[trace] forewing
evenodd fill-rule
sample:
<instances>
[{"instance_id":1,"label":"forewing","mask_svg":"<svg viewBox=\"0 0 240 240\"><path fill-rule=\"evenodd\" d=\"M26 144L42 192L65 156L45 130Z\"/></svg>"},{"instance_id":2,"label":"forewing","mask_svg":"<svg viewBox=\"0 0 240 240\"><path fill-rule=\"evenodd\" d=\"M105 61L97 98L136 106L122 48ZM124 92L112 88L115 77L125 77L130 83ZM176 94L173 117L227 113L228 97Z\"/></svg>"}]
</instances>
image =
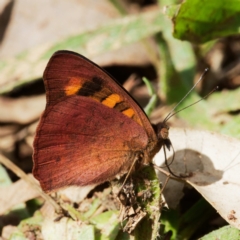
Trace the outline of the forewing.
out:
<instances>
[{"instance_id":1,"label":"forewing","mask_svg":"<svg viewBox=\"0 0 240 240\"><path fill-rule=\"evenodd\" d=\"M144 112L136 102L120 84L101 68L83 56L73 52L67 51L57 51L51 58L44 73L44 81L47 97L47 105L52 105L56 102L61 101L67 96L76 95L88 97L100 102L104 105L115 109L133 120L143 127L151 140L156 141L157 138L152 126Z\"/></svg>"},{"instance_id":2,"label":"forewing","mask_svg":"<svg viewBox=\"0 0 240 240\"><path fill-rule=\"evenodd\" d=\"M114 178L118 174L125 173L130 167L134 160L137 153L147 147L149 141L152 141L155 136L151 126L147 118L140 108L123 89L102 70L98 67L81 56L75 54L70 52L61 51L56 53L50 60L44 74L44 82L47 94L47 103L45 111L42 116L39 124L34 142L34 165L33 174L39 180L43 190L50 191L72 185L88 185L96 183L100 183ZM151 130L150 132L145 129L146 125Z\"/></svg>"}]
</instances>

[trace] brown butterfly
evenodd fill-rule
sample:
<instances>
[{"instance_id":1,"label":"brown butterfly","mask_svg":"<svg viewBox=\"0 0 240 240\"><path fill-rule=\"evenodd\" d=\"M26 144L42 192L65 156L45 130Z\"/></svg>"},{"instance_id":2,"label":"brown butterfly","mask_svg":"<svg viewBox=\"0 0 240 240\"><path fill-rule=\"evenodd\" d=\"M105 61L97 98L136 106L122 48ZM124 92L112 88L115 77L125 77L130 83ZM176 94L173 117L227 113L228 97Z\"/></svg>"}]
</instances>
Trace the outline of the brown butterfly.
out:
<instances>
[{"instance_id":1,"label":"brown butterfly","mask_svg":"<svg viewBox=\"0 0 240 240\"><path fill-rule=\"evenodd\" d=\"M47 101L46 108L40 120L33 145L34 149L33 159L34 161L33 174L40 182L42 189L48 192L72 185L82 186L102 183L129 172L132 166L136 169L141 166L150 164L154 156L164 144L169 148L171 144L168 138L168 127L165 122L156 125L152 125L142 109L117 81L101 68L86 58L76 53L68 51L57 51L51 58L45 70L43 78L46 91Z\"/></svg>"}]
</instances>

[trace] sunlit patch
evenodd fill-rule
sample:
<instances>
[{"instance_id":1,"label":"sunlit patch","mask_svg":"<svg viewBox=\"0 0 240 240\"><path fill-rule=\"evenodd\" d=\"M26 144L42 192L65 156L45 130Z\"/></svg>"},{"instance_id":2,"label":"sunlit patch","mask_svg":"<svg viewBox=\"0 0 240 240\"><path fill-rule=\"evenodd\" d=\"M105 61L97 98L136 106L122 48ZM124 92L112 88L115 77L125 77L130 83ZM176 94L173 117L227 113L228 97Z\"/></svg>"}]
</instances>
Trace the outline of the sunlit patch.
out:
<instances>
[{"instance_id":1,"label":"sunlit patch","mask_svg":"<svg viewBox=\"0 0 240 240\"><path fill-rule=\"evenodd\" d=\"M132 118L133 117L135 113L133 109L131 108L129 108L123 111L122 112L122 113L130 118Z\"/></svg>"},{"instance_id":2,"label":"sunlit patch","mask_svg":"<svg viewBox=\"0 0 240 240\"><path fill-rule=\"evenodd\" d=\"M83 79L75 77L74 77L70 78L70 79L67 86L65 86L64 90L66 95L68 96L76 94L82 86L83 81L84 83Z\"/></svg>"},{"instance_id":3,"label":"sunlit patch","mask_svg":"<svg viewBox=\"0 0 240 240\"><path fill-rule=\"evenodd\" d=\"M119 95L117 94L111 94L111 95L107 97L107 98L102 101L102 104L108 107L113 108L114 108L114 106L118 103L122 101Z\"/></svg>"}]
</instances>

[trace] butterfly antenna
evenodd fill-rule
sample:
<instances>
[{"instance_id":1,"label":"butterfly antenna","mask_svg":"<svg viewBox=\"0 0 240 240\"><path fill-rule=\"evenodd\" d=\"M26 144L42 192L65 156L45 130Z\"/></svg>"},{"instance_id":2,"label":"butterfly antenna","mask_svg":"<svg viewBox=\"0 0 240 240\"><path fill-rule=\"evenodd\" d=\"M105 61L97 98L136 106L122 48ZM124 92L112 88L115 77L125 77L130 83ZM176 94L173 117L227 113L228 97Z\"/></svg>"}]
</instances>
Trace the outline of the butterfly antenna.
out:
<instances>
[{"instance_id":1,"label":"butterfly antenna","mask_svg":"<svg viewBox=\"0 0 240 240\"><path fill-rule=\"evenodd\" d=\"M180 112L196 104L204 99L205 99L219 88L217 85L215 88L206 95L197 101L179 110L171 114L167 119L165 118L167 120L164 120L165 122L170 118Z\"/></svg>"},{"instance_id":2,"label":"butterfly antenna","mask_svg":"<svg viewBox=\"0 0 240 240\"><path fill-rule=\"evenodd\" d=\"M199 79L194 85L181 100L170 112L165 118L163 122L166 123L171 117L187 108L188 108L196 104L204 99L205 99L215 91L218 89L218 86L216 87L206 95L204 97L193 103L175 112L174 111L185 99L198 84L205 76L209 69L207 67ZM175 151L171 143L172 142L170 142L173 151L173 155L171 160L170 163L167 160L166 150L166 146L164 144L163 147L165 160L165 164L170 174L177 178L185 178L190 176L189 174L183 175L182 174L178 175L174 174L172 170L170 169L170 165L172 164L175 157Z\"/></svg>"},{"instance_id":3,"label":"butterfly antenna","mask_svg":"<svg viewBox=\"0 0 240 240\"><path fill-rule=\"evenodd\" d=\"M174 113L174 111L186 98L198 84L205 76L209 69L210 68L206 68L205 70L199 79L187 93L175 106L169 113L165 118L163 122L165 123L166 122L174 115L179 112L187 108L187 107L186 107ZM202 100L201 98L200 100L194 103L189 106L187 106L189 107L193 105ZM203 99L205 98L213 92L212 90L208 95L206 95Z\"/></svg>"}]
</instances>

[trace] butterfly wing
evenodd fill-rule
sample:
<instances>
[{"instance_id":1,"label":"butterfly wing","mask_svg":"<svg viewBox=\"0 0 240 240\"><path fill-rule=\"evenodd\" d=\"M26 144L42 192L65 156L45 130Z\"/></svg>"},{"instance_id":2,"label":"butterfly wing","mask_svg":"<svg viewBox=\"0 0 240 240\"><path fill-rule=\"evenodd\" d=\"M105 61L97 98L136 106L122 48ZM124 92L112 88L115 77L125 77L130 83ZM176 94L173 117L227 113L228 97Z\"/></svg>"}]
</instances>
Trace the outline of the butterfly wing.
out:
<instances>
[{"instance_id":1,"label":"butterfly wing","mask_svg":"<svg viewBox=\"0 0 240 240\"><path fill-rule=\"evenodd\" d=\"M34 142L34 163L33 174L39 180L43 190L50 191L72 185L88 185L96 183L100 183L114 178L117 174L121 174L127 172L139 152L146 148L149 142L156 141L156 135L148 119L142 110L138 105L119 84L102 69L82 56L72 52L64 51L59 51L54 54L50 60L44 73L44 81L47 97L47 101L46 108L41 118L36 134Z\"/></svg>"}]
</instances>

